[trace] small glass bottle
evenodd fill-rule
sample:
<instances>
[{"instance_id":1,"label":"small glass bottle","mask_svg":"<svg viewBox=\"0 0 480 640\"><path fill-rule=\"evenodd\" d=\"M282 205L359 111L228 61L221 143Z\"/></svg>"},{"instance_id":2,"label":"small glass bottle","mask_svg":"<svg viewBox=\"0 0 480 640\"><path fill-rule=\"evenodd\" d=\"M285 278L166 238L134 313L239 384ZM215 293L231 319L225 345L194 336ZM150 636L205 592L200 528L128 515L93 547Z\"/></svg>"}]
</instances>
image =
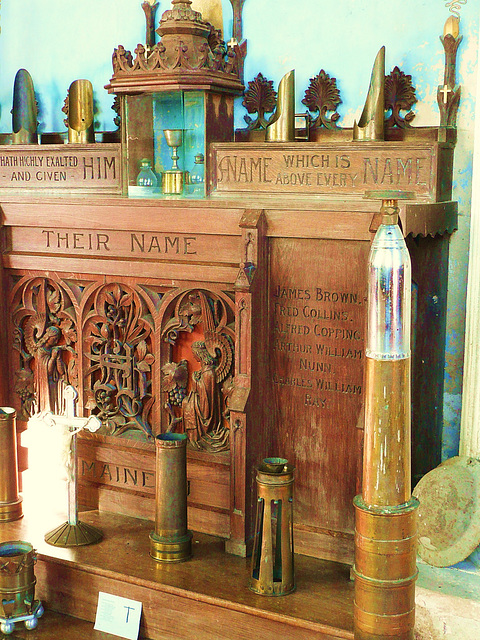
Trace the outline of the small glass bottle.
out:
<instances>
[{"instance_id":1,"label":"small glass bottle","mask_svg":"<svg viewBox=\"0 0 480 640\"><path fill-rule=\"evenodd\" d=\"M145 158L141 160L140 166L140 170L136 179L136 185L142 187L157 187L157 178L151 167L150 160Z\"/></svg>"},{"instance_id":2,"label":"small glass bottle","mask_svg":"<svg viewBox=\"0 0 480 640\"><path fill-rule=\"evenodd\" d=\"M200 153L195 156L195 160L193 168L189 175L189 191L192 195L203 196L205 195L204 187L205 179L205 174L204 155Z\"/></svg>"}]
</instances>

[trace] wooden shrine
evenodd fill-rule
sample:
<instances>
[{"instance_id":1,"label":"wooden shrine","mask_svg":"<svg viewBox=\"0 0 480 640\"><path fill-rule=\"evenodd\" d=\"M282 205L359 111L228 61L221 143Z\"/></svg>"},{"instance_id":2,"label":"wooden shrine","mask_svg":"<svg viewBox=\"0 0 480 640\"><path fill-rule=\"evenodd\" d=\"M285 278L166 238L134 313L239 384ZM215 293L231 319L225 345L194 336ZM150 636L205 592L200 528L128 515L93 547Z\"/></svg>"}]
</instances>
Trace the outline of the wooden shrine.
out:
<instances>
[{"instance_id":1,"label":"wooden shrine","mask_svg":"<svg viewBox=\"0 0 480 640\"><path fill-rule=\"evenodd\" d=\"M60 144L57 136L44 137L47 144L4 144L0 149L1 272L0 339L3 374L0 378L0 403L16 408L19 433L36 411L56 409L61 382L78 390L78 416L96 415L102 426L96 433L79 433L77 440L79 501L89 520L107 530L106 542L73 554L81 570L58 552L49 559L43 551L39 569L53 607L91 620L98 588L115 589L119 576L132 596L144 600L145 630L155 639L168 636L160 610L186 609L195 622L209 616L202 639L219 623L213 607L221 607L223 625L242 625L261 611L254 625L270 639L284 631L290 637L351 638L350 622L310 619L310 596L298 606L259 605L256 595L230 603L225 572L243 576L241 558L251 552L256 500L255 470L265 457L284 457L295 470L294 541L296 553L316 558L298 562L305 583L320 598L325 597L313 571L325 579L333 593L342 582L342 607L351 600L347 566L331 572L327 560L352 565L354 548L354 497L361 490L367 273L369 248L380 221L380 203L364 196L374 190L412 192L412 198L400 202L400 221L412 259L413 473L418 479L440 462L449 238L457 224L457 203L452 200L452 173L458 88L455 84L454 46L448 48L444 88L439 87L440 127L414 129L400 112L416 102L410 79L397 68L380 82L382 138L360 139L353 130L337 127L338 114L327 116L340 102L334 81L322 71L312 83L303 102L312 113L283 140L268 142L266 113L281 103L260 73L244 94L244 106L259 117L234 134L233 99L244 92L240 2L235 2L237 38L227 48L217 31L190 8L188 0L174 0L158 26L159 43L154 44L152 18L146 3L147 41L132 53L120 45L113 54L113 75L105 88L116 96L120 128L111 141ZM188 567L167 578L146 553L141 563L123 547L118 562L112 540L123 533L136 554L145 552L155 512L155 436L168 431L187 434L188 527L195 532L200 575ZM71 593L79 580L84 600L65 603L58 586L65 580ZM207 577L209 559L218 569L214 593ZM20 470L28 468L28 451L20 449ZM188 585L205 578L201 597ZM339 99L322 104L323 87ZM196 170L201 192L191 191ZM254 102L258 93L267 96L267 105ZM188 638L190 629L182 629L177 637ZM458 34L443 37L458 44Z\"/></svg>"}]
</instances>

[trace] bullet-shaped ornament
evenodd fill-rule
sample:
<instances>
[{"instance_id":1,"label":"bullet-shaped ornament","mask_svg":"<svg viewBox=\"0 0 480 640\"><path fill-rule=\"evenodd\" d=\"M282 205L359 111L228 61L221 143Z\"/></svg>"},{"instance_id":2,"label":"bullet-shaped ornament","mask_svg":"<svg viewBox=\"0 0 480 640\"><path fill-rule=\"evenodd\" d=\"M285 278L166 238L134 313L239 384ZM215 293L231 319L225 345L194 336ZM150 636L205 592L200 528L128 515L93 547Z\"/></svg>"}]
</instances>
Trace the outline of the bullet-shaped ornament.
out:
<instances>
[{"instance_id":1,"label":"bullet-shaped ornament","mask_svg":"<svg viewBox=\"0 0 480 640\"><path fill-rule=\"evenodd\" d=\"M356 519L355 534L355 581L354 632L356 640L369 640L389 638L393 640L413 640L415 613L416 547L416 513L418 502L411 495L411 438L410 361L411 307L411 265L408 251L398 220L397 201L384 195L382 207L382 222L373 240L368 263L368 320L366 346L365 422L362 493L354 501ZM396 192L395 198L410 196Z\"/></svg>"},{"instance_id":2,"label":"bullet-shaped ornament","mask_svg":"<svg viewBox=\"0 0 480 640\"><path fill-rule=\"evenodd\" d=\"M156 506L155 531L150 534L150 556L160 562L180 562L188 559L191 555L191 544L192 534L187 528L187 495L186 452L187 438L186 434L164 433L156 436Z\"/></svg>"},{"instance_id":3,"label":"bullet-shaped ornament","mask_svg":"<svg viewBox=\"0 0 480 640\"><path fill-rule=\"evenodd\" d=\"M12 122L12 144L38 144L37 123L37 106L35 98L33 81L28 71L24 69L20 69L15 76L13 95Z\"/></svg>"},{"instance_id":4,"label":"bullet-shaped ornament","mask_svg":"<svg viewBox=\"0 0 480 640\"><path fill-rule=\"evenodd\" d=\"M91 82L85 79L80 79L73 82L69 88L67 102L68 106L67 111L68 142L85 144L95 142L93 106L93 88Z\"/></svg>"},{"instance_id":5,"label":"bullet-shaped ornament","mask_svg":"<svg viewBox=\"0 0 480 640\"><path fill-rule=\"evenodd\" d=\"M366 415L363 478L363 498L367 505L394 506L405 502L411 497L410 474L410 414L411 410L410 383L411 285L411 262L403 235L398 224L398 210L395 205L387 201L382 210L382 222L372 243L368 265L368 315L366 349Z\"/></svg>"}]
</instances>

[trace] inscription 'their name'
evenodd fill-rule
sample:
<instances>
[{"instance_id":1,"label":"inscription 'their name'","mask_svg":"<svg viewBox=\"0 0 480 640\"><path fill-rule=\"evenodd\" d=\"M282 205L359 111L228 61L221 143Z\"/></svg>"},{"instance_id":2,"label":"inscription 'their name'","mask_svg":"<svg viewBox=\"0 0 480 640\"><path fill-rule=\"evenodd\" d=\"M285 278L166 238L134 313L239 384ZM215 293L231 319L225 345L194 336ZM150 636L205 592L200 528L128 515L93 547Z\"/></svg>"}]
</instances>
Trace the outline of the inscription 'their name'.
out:
<instances>
[{"instance_id":1,"label":"inscription 'their name'","mask_svg":"<svg viewBox=\"0 0 480 640\"><path fill-rule=\"evenodd\" d=\"M115 249L116 237L112 238L109 234L95 231L89 232L60 231L44 229L42 233L46 249L71 250L76 250L96 252L109 252ZM146 233L137 234L131 233L128 237L128 249L130 253L153 254L171 254L194 255L198 252L195 248L196 236L171 236Z\"/></svg>"}]
</instances>

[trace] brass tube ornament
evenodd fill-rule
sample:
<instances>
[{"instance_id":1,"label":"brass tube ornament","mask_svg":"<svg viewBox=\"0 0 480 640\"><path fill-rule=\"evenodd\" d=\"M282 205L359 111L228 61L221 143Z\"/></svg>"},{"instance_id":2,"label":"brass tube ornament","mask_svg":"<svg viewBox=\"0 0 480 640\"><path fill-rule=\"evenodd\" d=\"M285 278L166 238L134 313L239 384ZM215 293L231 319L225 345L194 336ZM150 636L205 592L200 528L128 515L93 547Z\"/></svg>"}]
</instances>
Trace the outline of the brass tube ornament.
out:
<instances>
[{"instance_id":1,"label":"brass tube ornament","mask_svg":"<svg viewBox=\"0 0 480 640\"><path fill-rule=\"evenodd\" d=\"M186 456L187 434L167 432L156 436L156 506L155 529L150 535L150 557L159 562L174 563L188 560L191 555L191 546L192 534L187 528L187 491Z\"/></svg>"},{"instance_id":2,"label":"brass tube ornament","mask_svg":"<svg viewBox=\"0 0 480 640\"><path fill-rule=\"evenodd\" d=\"M355 497L355 566L354 636L356 640L383 640L386 636L392 640L413 640L415 615L416 545L416 515L418 502L411 494L411 404L410 397L411 267L410 258L398 220L399 210L396 199L411 199L415 195L403 192L371 192L368 197L383 200L381 209L382 221L373 241L368 262L368 296L366 362L365 421L362 494Z\"/></svg>"},{"instance_id":3,"label":"brass tube ornament","mask_svg":"<svg viewBox=\"0 0 480 640\"><path fill-rule=\"evenodd\" d=\"M365 105L358 124L355 120L353 128L353 141L373 141L384 140L385 102L385 48L383 45L377 54L372 71L370 83Z\"/></svg>"},{"instance_id":4,"label":"brass tube ornament","mask_svg":"<svg viewBox=\"0 0 480 640\"><path fill-rule=\"evenodd\" d=\"M86 144L95 142L93 107L93 87L89 80L81 79L73 82L70 86L63 111L68 115L64 122L68 128L68 143Z\"/></svg>"},{"instance_id":5,"label":"brass tube ornament","mask_svg":"<svg viewBox=\"0 0 480 640\"><path fill-rule=\"evenodd\" d=\"M266 129L266 142L291 142L295 140L295 71L291 70L281 79L278 89L277 106L275 111L271 117L268 125Z\"/></svg>"},{"instance_id":6,"label":"brass tube ornament","mask_svg":"<svg viewBox=\"0 0 480 640\"><path fill-rule=\"evenodd\" d=\"M13 521L21 518L23 514L22 509L22 499L19 495L18 490L18 476L17 445L16 422L16 411L12 408L4 407L0 409L0 524L6 522Z\"/></svg>"}]
</instances>

